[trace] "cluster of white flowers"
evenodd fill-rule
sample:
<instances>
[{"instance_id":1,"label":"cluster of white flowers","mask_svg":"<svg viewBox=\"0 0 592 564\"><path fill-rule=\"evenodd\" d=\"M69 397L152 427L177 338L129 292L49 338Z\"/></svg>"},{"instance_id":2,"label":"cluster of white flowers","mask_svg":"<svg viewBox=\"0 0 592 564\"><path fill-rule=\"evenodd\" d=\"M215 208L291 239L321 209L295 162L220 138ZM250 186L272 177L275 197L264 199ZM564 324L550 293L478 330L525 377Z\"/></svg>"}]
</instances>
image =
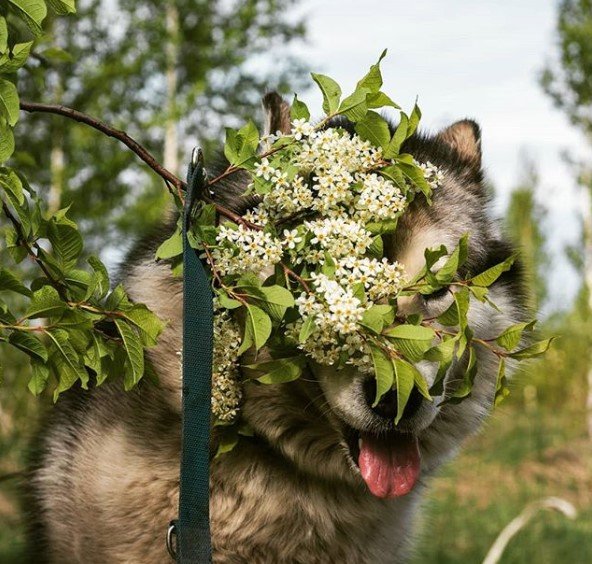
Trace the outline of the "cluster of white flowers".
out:
<instances>
[{"instance_id":1,"label":"cluster of white flowers","mask_svg":"<svg viewBox=\"0 0 592 564\"><path fill-rule=\"evenodd\" d=\"M238 414L242 397L242 391L239 379L238 360L238 352L241 342L241 334L238 326L227 311L217 310L214 316L214 335L212 385L211 403L213 415L219 420L226 422L233 422Z\"/></svg>"},{"instance_id":2,"label":"cluster of white flowers","mask_svg":"<svg viewBox=\"0 0 592 564\"><path fill-rule=\"evenodd\" d=\"M278 263L282 256L282 249L281 242L268 233L249 229L240 224L237 228L221 226L217 235L217 242L219 246L212 250L212 255L217 268L222 275L233 274L241 274L247 272L260 272Z\"/></svg>"},{"instance_id":3,"label":"cluster of white flowers","mask_svg":"<svg viewBox=\"0 0 592 564\"><path fill-rule=\"evenodd\" d=\"M355 216L364 222L375 221L390 219L404 210L406 205L406 201L404 196L400 189L394 183L375 173L365 174L362 180L363 184L363 190L355 200L354 205L356 211Z\"/></svg>"},{"instance_id":4,"label":"cluster of white flowers","mask_svg":"<svg viewBox=\"0 0 592 564\"><path fill-rule=\"evenodd\" d=\"M395 295L402 287L404 280L404 267L396 261L391 262L385 257L380 260L365 257L347 256L337 261L336 279L343 287L350 287L361 282L368 293L368 297L371 302Z\"/></svg>"},{"instance_id":5,"label":"cluster of white flowers","mask_svg":"<svg viewBox=\"0 0 592 564\"><path fill-rule=\"evenodd\" d=\"M297 127L301 131L305 130L308 132L307 139L301 144L300 149L296 154L296 165L301 169L307 171L328 172L336 168L352 173L378 167L382 161L382 150L373 146L369 141L362 140L358 135L351 135L347 132L340 131L335 128L330 128L322 130L315 130L312 124L307 124L294 122L293 136Z\"/></svg>"},{"instance_id":6,"label":"cluster of white flowers","mask_svg":"<svg viewBox=\"0 0 592 564\"><path fill-rule=\"evenodd\" d=\"M441 183L444 177L442 171L438 167L434 165L429 161L425 163L418 163L416 160L416 164L423 170L424 176L426 180L432 189L437 188Z\"/></svg>"},{"instance_id":7,"label":"cluster of white flowers","mask_svg":"<svg viewBox=\"0 0 592 564\"><path fill-rule=\"evenodd\" d=\"M303 217L277 235L244 227L220 227L212 256L221 275L267 272L285 256L291 265L304 265L311 288L295 300L301 318L285 327L287 333L309 357L322 364L349 363L366 372L372 372L372 361L359 324L367 308L398 293L404 284L404 269L399 263L367 256L376 237L369 229L368 224L394 219L406 210L408 187L378 173L386 163L381 149L339 128L318 129L304 118L293 122L286 150L275 151L260 160L254 170L256 185L266 187L261 202L244 216L246 220L259 226L276 225L279 220ZM215 377L212 404L218 418L228 422L234 417L241 398L236 385L236 355L240 342L240 333L228 315L217 314L215 328L216 342L214 354ZM442 179L441 171L429 162L420 166L428 183L434 189ZM300 344L298 337L308 319L314 322L306 339ZM364 305L354 294L352 288L363 284L367 301ZM269 145L279 138L279 134L266 138ZM328 257L336 264L327 265Z\"/></svg>"},{"instance_id":8,"label":"cluster of white flowers","mask_svg":"<svg viewBox=\"0 0 592 564\"><path fill-rule=\"evenodd\" d=\"M243 394L240 380L238 351L241 343L241 336L239 328L228 312L221 310L214 299L213 348L211 390L211 405L212 413L217 420L227 423L233 423L238 416ZM180 378L182 376L183 364L182 357L184 352L180 350L176 352L178 358Z\"/></svg>"},{"instance_id":9,"label":"cluster of white flowers","mask_svg":"<svg viewBox=\"0 0 592 564\"><path fill-rule=\"evenodd\" d=\"M299 345L311 358L323 364L334 364L343 352L357 353L363 345L361 338L357 332L359 323L365 310L360 301L353 294L351 290L343 288L338 282L329 278L325 275L312 273L313 283L315 291L311 293L303 293L295 301L302 319L288 327L288 334L296 338L303 326L304 321L311 317L314 322L314 328L309 337Z\"/></svg>"},{"instance_id":10,"label":"cluster of white flowers","mask_svg":"<svg viewBox=\"0 0 592 564\"><path fill-rule=\"evenodd\" d=\"M363 255L372 243L372 236L361 223L345 217L336 217L304 222L304 226L311 232L313 236L309 243L317 249L310 248L303 257L297 257L296 262L302 258L307 262L314 263L322 263L325 251L334 259L353 254L358 255Z\"/></svg>"}]
</instances>

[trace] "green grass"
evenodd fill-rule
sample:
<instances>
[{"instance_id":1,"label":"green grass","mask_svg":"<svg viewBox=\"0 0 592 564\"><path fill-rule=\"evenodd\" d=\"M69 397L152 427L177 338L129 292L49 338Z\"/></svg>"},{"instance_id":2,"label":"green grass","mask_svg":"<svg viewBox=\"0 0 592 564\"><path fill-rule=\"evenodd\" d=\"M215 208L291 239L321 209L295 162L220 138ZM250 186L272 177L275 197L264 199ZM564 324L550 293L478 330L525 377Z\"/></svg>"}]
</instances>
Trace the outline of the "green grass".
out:
<instances>
[{"instance_id":1,"label":"green grass","mask_svg":"<svg viewBox=\"0 0 592 564\"><path fill-rule=\"evenodd\" d=\"M500 531L530 503L548 496L561 497L573 503L580 513L574 522L555 512L541 511L510 543L502 559L503 564L534 563L543 564L592 562L592 447L585 434L583 409L558 409L541 407L525 411L519 398L515 398L513 404L498 412L481 435L469 441L461 455L434 480L424 509L421 538L412 564L437 563L480 563Z\"/></svg>"}]
</instances>

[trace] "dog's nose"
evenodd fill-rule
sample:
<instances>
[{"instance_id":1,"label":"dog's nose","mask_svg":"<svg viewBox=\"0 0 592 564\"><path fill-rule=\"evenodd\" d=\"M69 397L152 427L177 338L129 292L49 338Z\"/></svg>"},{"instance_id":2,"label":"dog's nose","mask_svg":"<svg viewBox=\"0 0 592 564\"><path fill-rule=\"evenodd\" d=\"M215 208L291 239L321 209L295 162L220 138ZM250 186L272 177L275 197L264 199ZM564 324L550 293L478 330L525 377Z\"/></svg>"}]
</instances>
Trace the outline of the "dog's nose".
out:
<instances>
[{"instance_id":1,"label":"dog's nose","mask_svg":"<svg viewBox=\"0 0 592 564\"><path fill-rule=\"evenodd\" d=\"M376 380L372 378L365 381L364 385L365 389L365 395L367 403L376 414L384 418L393 420L397 413L397 392L394 388L384 394L376 406L372 407L376 396ZM422 397L417 388L413 388L407 403L405 407L402 419L408 419L414 415L420 408L422 401Z\"/></svg>"}]
</instances>

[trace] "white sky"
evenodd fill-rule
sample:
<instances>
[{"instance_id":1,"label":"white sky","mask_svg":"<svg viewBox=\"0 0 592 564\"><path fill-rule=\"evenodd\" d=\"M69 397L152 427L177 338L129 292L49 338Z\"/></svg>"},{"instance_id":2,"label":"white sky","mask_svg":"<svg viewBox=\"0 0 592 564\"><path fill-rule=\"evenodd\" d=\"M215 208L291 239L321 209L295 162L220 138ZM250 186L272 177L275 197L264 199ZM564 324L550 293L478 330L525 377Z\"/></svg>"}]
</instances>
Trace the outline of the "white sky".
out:
<instances>
[{"instance_id":1,"label":"white sky","mask_svg":"<svg viewBox=\"0 0 592 564\"><path fill-rule=\"evenodd\" d=\"M577 210L579 199L570 172L560 157L560 151L567 149L576 154L584 154L585 144L561 113L554 108L537 83L537 74L554 52L555 1L547 0L481 0L477 2L466 0L425 0L420 2L373 0L329 0L324 2L305 0L299 12L308 15L309 42L297 49L313 71L320 71L336 79L347 94L384 48L388 48L388 57L382 63L385 91L406 108L410 110L417 94L423 114L422 127L436 130L460 118L469 117L476 119L482 127L485 168L497 191L496 212L502 214L511 190L521 175L519 152L526 149L538 164L541 181L537 197L550 210L547 228L551 247L556 254L552 277L553 299L550 308L565 306L575 293L577 281L566 261L559 254L564 244L577 238L579 230ZM312 89L303 99L313 108L320 108L320 95Z\"/></svg>"}]
</instances>

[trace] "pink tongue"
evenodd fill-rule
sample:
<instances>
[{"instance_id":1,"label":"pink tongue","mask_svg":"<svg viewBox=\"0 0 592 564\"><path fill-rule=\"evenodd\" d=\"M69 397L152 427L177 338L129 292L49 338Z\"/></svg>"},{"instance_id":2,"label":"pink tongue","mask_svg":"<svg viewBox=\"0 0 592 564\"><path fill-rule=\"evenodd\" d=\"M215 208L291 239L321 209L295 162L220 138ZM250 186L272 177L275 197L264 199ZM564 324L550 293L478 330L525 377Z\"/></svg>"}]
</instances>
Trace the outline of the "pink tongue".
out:
<instances>
[{"instance_id":1,"label":"pink tongue","mask_svg":"<svg viewBox=\"0 0 592 564\"><path fill-rule=\"evenodd\" d=\"M398 435L394 437L380 438L370 435L363 434L361 438L360 452L358 462L362 477L368 486L372 494L381 498L392 498L405 495L413 489L420 472L420 460L417 439L411 435Z\"/></svg>"}]
</instances>

